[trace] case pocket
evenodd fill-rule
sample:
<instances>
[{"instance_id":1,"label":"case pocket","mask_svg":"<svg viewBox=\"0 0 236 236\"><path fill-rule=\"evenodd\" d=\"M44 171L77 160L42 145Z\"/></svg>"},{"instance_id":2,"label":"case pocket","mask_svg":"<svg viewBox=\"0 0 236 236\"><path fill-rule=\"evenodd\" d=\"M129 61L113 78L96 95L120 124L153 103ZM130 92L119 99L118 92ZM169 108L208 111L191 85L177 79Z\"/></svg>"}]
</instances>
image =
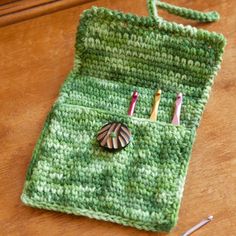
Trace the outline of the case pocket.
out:
<instances>
[{"instance_id":1,"label":"case pocket","mask_svg":"<svg viewBox=\"0 0 236 236\"><path fill-rule=\"evenodd\" d=\"M49 116L44 130L34 152L33 158L27 175L27 179L22 197L23 202L29 205L71 213L84 215L95 218L107 220L143 229L157 231L168 231L176 224L177 216L183 189L186 172L194 136L194 131L181 126L176 126L160 122L152 122L148 120L116 114L107 111L72 105L62 104L57 104ZM109 152L100 147L96 139L97 133L103 125L112 121L122 122L128 126L132 135L132 141L126 148L114 153Z\"/></svg>"},{"instance_id":2,"label":"case pocket","mask_svg":"<svg viewBox=\"0 0 236 236\"><path fill-rule=\"evenodd\" d=\"M149 119L151 111L154 96L158 89L162 90L161 102L158 111L158 121L167 123L171 123L173 116L174 106L176 98L176 92L181 91L184 95L183 103L181 111L181 125L188 127L194 127L199 121L205 99L206 98L196 95L201 93L202 89L201 87L194 87L195 95L192 94L194 88L187 86L185 86L180 83L175 84L175 88L169 78L166 78L166 85L157 79L151 83L150 78L140 78L144 86L138 86L138 84L132 84L129 80L121 82L109 79L103 79L95 77L85 76L74 73L71 73L65 84L63 86L60 94L59 101L61 103L83 106L93 108L98 108L102 110L112 111L118 114L126 115L130 104L131 97L134 91L137 90L139 94L138 102L135 107L135 117Z\"/></svg>"}]
</instances>

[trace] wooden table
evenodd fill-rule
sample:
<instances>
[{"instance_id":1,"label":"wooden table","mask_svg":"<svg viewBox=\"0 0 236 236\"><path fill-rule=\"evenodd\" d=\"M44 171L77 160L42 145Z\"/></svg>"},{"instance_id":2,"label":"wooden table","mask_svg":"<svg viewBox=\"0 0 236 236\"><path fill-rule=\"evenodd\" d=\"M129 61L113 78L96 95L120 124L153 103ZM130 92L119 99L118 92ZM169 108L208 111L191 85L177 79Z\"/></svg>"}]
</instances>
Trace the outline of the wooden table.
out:
<instances>
[{"instance_id":1,"label":"wooden table","mask_svg":"<svg viewBox=\"0 0 236 236\"><path fill-rule=\"evenodd\" d=\"M19 201L25 177L26 170L30 161L32 152L45 120L47 114L58 95L59 89L72 66L74 53L75 33L81 11L93 5L102 6L143 15L147 15L145 0L128 1L116 0L101 0L87 3L70 5L70 8L47 14L16 23L8 21L0 30L0 70L1 74L0 85L0 168L0 235L76 235L83 236L114 235L118 236L131 235L165 235L163 234L151 233L111 223L80 217L26 207ZM236 1L224 0L195 1L179 0L175 4L200 10L213 9L219 11L222 17L220 22L211 24L199 24L160 12L163 17L186 24L192 24L209 30L223 33L228 38L228 43L224 57L222 68L214 85L210 99L205 111L193 150L177 227L169 235L173 236L178 235L211 213L216 219L193 235L214 235L221 236L236 235L236 118L236 40Z\"/></svg>"}]
</instances>

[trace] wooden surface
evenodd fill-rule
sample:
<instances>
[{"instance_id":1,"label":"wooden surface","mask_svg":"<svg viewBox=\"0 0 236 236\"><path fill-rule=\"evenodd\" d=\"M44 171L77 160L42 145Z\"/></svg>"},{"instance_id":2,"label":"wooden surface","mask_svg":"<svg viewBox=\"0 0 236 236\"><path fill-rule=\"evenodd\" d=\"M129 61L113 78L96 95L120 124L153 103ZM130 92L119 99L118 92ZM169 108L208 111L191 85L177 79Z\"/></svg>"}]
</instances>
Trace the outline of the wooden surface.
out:
<instances>
[{"instance_id":1,"label":"wooden surface","mask_svg":"<svg viewBox=\"0 0 236 236\"><path fill-rule=\"evenodd\" d=\"M88 2L93 2L96 0L32 0L0 0L0 27L16 23L22 21L31 19L35 17L37 17L48 14L65 9L71 8L72 7L81 5Z\"/></svg>"},{"instance_id":2,"label":"wooden surface","mask_svg":"<svg viewBox=\"0 0 236 236\"><path fill-rule=\"evenodd\" d=\"M57 96L60 87L72 66L74 49L75 32L79 19L79 13L93 4L89 3L58 12L0 28L0 73L0 154L0 235L53 235L106 236L115 235L119 236L134 235L138 236L151 235L165 235L163 234L151 233L102 221L31 208L23 205L20 200L21 191L24 183L26 170L30 161L33 149L44 123L45 118ZM227 46L221 70L214 85L210 99L205 111L193 150L177 227L168 235L177 236L209 214L214 215L215 220L194 234L207 236L211 235L224 236L236 235L236 120L236 75L235 71L236 59L236 45L235 41L236 29L236 1L226 0L193 1L181 0L176 0L175 4L202 10L214 9L219 11L222 17L220 22L206 25L196 23L171 16L160 10L160 14L168 19L184 23L192 23L206 29L224 33L228 40ZM118 0L100 0L92 3L99 6L103 6L143 15L147 14L145 0L128 1Z\"/></svg>"}]
</instances>

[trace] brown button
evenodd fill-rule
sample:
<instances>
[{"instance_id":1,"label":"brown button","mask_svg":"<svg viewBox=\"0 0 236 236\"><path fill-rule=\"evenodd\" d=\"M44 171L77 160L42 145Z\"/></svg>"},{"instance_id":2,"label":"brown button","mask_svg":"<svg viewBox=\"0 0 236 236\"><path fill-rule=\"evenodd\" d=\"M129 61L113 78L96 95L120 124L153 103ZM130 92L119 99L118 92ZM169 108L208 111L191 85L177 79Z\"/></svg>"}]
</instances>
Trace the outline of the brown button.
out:
<instances>
[{"instance_id":1,"label":"brown button","mask_svg":"<svg viewBox=\"0 0 236 236\"><path fill-rule=\"evenodd\" d=\"M97 139L102 147L106 148L112 151L115 151L123 148L127 146L130 142L131 138L131 134L127 126L121 123L117 122L112 122L104 125L98 133L97 138Z\"/></svg>"}]
</instances>

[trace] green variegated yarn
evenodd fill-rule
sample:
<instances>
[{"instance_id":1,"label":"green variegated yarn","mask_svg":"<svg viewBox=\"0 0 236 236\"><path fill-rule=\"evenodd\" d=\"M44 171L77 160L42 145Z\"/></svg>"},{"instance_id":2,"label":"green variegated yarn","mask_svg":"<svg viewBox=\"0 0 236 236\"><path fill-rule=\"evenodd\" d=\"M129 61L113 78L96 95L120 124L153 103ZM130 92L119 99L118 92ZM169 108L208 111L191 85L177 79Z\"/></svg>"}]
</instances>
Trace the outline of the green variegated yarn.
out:
<instances>
[{"instance_id":1,"label":"green variegated yarn","mask_svg":"<svg viewBox=\"0 0 236 236\"><path fill-rule=\"evenodd\" d=\"M47 118L43 131L37 144L27 174L22 200L25 204L35 207L75 214L110 221L151 231L169 231L176 223L192 146L197 128L215 76L220 66L225 40L222 35L168 22L155 16L153 5L149 6L151 17L140 17L106 9L93 7L82 14L77 35L75 65L63 86L58 99ZM126 148L114 153L102 149L95 138L102 125L112 121L122 122L128 126L132 134L132 141ZM181 125L175 126L171 124L174 104L177 92L182 92L184 96L181 117ZM162 89L162 95L157 122L149 121L153 97L157 89ZM133 118L127 115L131 95L135 88L140 93Z\"/></svg>"}]
</instances>

